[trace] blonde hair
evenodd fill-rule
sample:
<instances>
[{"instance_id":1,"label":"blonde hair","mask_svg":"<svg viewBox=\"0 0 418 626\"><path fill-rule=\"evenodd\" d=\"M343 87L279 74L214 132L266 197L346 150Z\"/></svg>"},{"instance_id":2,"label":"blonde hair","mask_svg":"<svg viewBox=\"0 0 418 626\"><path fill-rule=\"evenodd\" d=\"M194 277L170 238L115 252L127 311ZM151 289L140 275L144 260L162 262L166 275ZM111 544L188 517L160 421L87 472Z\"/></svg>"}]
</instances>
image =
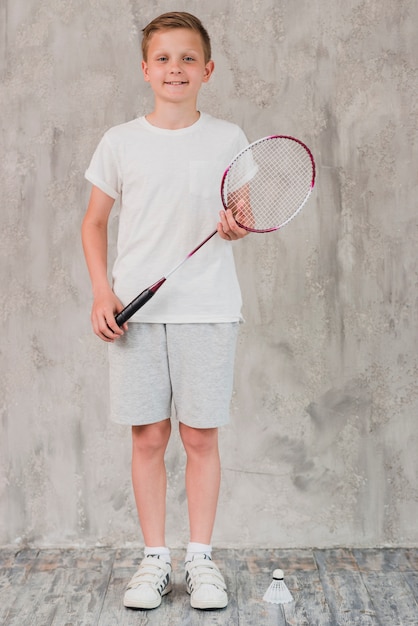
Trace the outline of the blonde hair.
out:
<instances>
[{"instance_id":1,"label":"blonde hair","mask_svg":"<svg viewBox=\"0 0 418 626\"><path fill-rule=\"evenodd\" d=\"M204 53L205 63L211 60L211 44L209 35L202 23L198 18L187 12L169 12L159 16L153 20L143 29L142 50L143 60L147 62L147 56L149 43L152 36L155 32L170 29L180 29L180 28L192 30L198 33L201 37Z\"/></svg>"}]
</instances>

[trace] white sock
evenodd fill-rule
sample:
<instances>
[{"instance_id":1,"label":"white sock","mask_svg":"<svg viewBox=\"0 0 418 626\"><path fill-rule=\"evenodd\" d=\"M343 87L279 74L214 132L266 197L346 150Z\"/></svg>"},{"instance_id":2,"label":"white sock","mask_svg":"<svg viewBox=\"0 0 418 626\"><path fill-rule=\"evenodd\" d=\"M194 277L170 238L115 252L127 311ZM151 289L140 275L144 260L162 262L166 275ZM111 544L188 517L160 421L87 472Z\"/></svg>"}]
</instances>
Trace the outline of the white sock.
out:
<instances>
[{"instance_id":1,"label":"white sock","mask_svg":"<svg viewBox=\"0 0 418 626\"><path fill-rule=\"evenodd\" d=\"M203 544L195 542L190 542L188 545L186 554L185 561L186 562L193 560L194 556L198 554L203 554L211 558L212 547L211 545Z\"/></svg>"},{"instance_id":2,"label":"white sock","mask_svg":"<svg viewBox=\"0 0 418 626\"><path fill-rule=\"evenodd\" d=\"M145 546L144 549L144 556L158 556L165 560L168 564L171 564L171 557L169 548L164 546L156 547L151 547Z\"/></svg>"}]
</instances>

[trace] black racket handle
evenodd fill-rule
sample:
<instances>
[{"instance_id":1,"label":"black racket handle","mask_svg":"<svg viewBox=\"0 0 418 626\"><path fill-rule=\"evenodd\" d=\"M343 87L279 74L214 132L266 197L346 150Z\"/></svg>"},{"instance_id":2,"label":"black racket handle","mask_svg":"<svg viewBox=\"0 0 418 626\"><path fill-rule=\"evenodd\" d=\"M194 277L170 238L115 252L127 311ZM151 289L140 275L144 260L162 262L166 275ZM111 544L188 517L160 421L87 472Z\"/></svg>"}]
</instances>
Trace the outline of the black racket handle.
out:
<instances>
[{"instance_id":1,"label":"black racket handle","mask_svg":"<svg viewBox=\"0 0 418 626\"><path fill-rule=\"evenodd\" d=\"M144 305L153 297L156 292L165 281L167 279L163 278L153 285L147 288L142 292L133 300L119 313L115 316L115 320L119 327L120 327L127 321Z\"/></svg>"}]
</instances>

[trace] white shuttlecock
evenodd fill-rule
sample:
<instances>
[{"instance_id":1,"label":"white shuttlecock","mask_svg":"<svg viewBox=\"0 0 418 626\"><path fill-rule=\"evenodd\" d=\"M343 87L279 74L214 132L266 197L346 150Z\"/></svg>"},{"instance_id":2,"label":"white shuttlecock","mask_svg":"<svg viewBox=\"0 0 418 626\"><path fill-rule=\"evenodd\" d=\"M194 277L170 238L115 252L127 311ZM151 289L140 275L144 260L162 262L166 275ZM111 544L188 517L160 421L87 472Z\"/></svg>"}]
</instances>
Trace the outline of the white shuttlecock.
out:
<instances>
[{"instance_id":1,"label":"white shuttlecock","mask_svg":"<svg viewBox=\"0 0 418 626\"><path fill-rule=\"evenodd\" d=\"M293 601L293 597L289 590L284 582L284 575L282 569L276 569L273 573L273 578L271 583L269 587L263 597L264 601L275 604L282 604L289 603Z\"/></svg>"}]
</instances>

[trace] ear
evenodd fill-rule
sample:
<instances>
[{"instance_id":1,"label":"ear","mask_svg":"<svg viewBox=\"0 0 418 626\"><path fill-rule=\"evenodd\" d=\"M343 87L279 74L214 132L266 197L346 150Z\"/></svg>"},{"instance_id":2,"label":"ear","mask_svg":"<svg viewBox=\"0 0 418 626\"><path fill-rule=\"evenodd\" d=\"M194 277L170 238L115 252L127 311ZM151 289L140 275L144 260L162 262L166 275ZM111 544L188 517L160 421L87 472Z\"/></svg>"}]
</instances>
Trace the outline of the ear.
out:
<instances>
[{"instance_id":1,"label":"ear","mask_svg":"<svg viewBox=\"0 0 418 626\"><path fill-rule=\"evenodd\" d=\"M203 80L203 82L208 82L214 70L215 66L213 61L211 59L205 66Z\"/></svg>"},{"instance_id":2,"label":"ear","mask_svg":"<svg viewBox=\"0 0 418 626\"><path fill-rule=\"evenodd\" d=\"M141 66L143 74L145 81L149 82L148 66L146 62L146 61L143 60L141 64Z\"/></svg>"}]
</instances>

